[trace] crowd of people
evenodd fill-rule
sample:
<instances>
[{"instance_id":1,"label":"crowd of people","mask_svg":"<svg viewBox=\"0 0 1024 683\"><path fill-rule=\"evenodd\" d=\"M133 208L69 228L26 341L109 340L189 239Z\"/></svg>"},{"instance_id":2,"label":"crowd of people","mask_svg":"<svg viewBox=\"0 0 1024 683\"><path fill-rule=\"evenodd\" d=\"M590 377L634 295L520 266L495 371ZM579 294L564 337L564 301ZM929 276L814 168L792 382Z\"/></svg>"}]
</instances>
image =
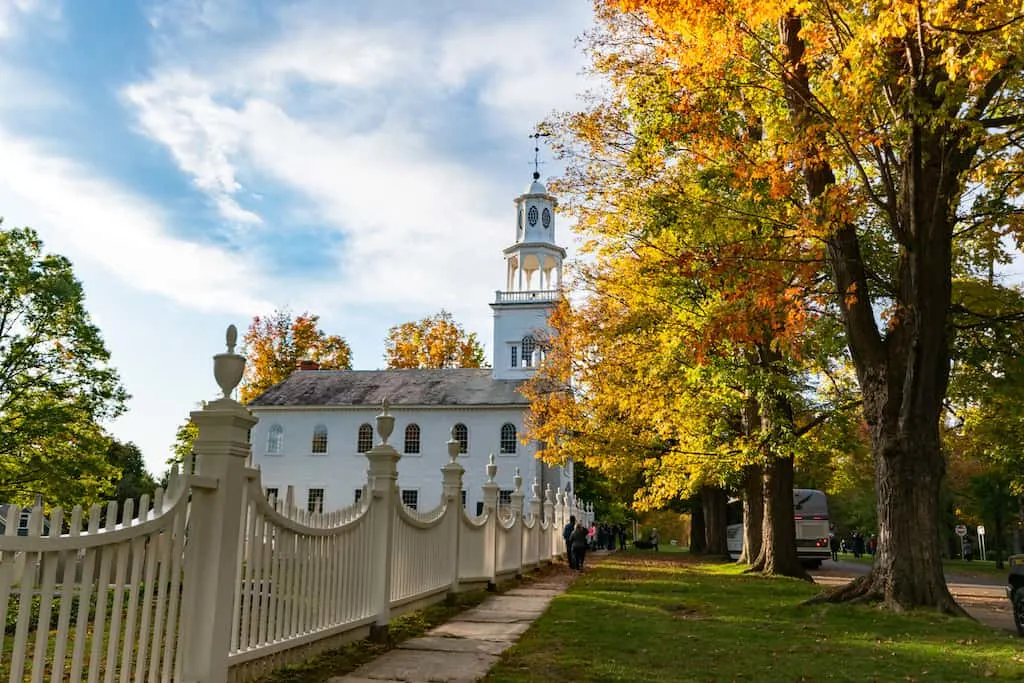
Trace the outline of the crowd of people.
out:
<instances>
[{"instance_id":1,"label":"crowd of people","mask_svg":"<svg viewBox=\"0 0 1024 683\"><path fill-rule=\"evenodd\" d=\"M834 531L830 533L829 538L831 557L832 561L838 561L838 555L852 553L855 558L859 558L866 554L873 556L877 548L877 536L873 534L866 538L859 530L853 530L849 537L840 539Z\"/></svg>"},{"instance_id":2,"label":"crowd of people","mask_svg":"<svg viewBox=\"0 0 1024 683\"><path fill-rule=\"evenodd\" d=\"M588 527L578 520L572 515L563 529L563 537L570 568L578 570L583 570L584 559L588 550L622 550L626 548L626 526L622 524L604 523L593 523ZM648 547L658 548L658 534L656 528L649 535Z\"/></svg>"}]
</instances>

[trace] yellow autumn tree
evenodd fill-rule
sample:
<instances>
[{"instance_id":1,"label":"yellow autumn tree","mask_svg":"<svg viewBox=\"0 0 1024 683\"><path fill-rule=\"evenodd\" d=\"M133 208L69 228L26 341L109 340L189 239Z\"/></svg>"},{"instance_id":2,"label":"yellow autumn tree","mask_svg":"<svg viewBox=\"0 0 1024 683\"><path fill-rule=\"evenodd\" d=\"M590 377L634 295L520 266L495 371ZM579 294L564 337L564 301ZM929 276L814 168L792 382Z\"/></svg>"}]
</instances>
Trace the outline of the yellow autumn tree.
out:
<instances>
[{"instance_id":1,"label":"yellow autumn tree","mask_svg":"<svg viewBox=\"0 0 1024 683\"><path fill-rule=\"evenodd\" d=\"M978 247L1021 237L1022 151L1017 142L1023 130L1024 23L1018 2L1004 0L869 1L715 0L596 0L598 24L608 35L629 40L605 40L593 49L595 68L609 75L613 89L654 63L667 77L656 94L666 106L644 121L645 172L654 177L681 164L719 169L720 182L756 200L774 200L758 209L762 219L822 258L821 278L832 288L830 305L843 325L848 356L856 372L876 467L879 542L877 560L868 576L823 596L827 600L872 599L897 609L927 607L962 615L944 583L938 530L944 462L938 426L950 370L952 272L970 262ZM604 196L594 188L587 200L599 204ZM717 198L731 208L742 208L727 195Z\"/></svg>"},{"instance_id":2,"label":"yellow autumn tree","mask_svg":"<svg viewBox=\"0 0 1024 683\"><path fill-rule=\"evenodd\" d=\"M438 313L424 318L391 327L386 338L384 358L389 369L431 368L484 368L484 352L476 333L467 333L461 325L455 321L451 313L443 309Z\"/></svg>"},{"instance_id":3,"label":"yellow autumn tree","mask_svg":"<svg viewBox=\"0 0 1024 683\"><path fill-rule=\"evenodd\" d=\"M301 361L308 360L315 361L322 370L351 370L351 350L347 342L339 335L329 335L319 328L319 316L306 312L294 317L288 311L276 310L271 315L254 317L243 338L243 352L247 359L244 378L240 390L241 402L247 403L274 385L284 380L297 369Z\"/></svg>"}]
</instances>

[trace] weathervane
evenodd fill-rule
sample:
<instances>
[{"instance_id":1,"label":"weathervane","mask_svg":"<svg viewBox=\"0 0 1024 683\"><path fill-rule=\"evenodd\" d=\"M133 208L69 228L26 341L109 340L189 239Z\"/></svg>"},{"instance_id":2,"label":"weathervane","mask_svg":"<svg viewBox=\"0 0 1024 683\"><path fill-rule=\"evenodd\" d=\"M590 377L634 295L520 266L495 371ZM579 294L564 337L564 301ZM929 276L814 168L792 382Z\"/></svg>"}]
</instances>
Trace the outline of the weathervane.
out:
<instances>
[{"instance_id":1,"label":"weathervane","mask_svg":"<svg viewBox=\"0 0 1024 683\"><path fill-rule=\"evenodd\" d=\"M542 137L550 137L550 133L543 132L538 128L534 133L528 136L529 137L535 139L535 145L534 149L535 157L533 162L535 167L533 178L536 180L540 178L539 167L542 162L539 161L539 139Z\"/></svg>"}]
</instances>

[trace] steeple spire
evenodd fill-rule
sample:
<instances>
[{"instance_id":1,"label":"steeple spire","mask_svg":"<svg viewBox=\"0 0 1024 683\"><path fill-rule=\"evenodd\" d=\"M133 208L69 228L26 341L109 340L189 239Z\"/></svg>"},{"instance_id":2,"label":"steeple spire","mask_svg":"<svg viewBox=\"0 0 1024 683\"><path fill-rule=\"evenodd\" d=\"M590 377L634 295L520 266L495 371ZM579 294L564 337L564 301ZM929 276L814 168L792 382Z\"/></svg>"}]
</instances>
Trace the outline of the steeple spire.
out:
<instances>
[{"instance_id":1,"label":"steeple spire","mask_svg":"<svg viewBox=\"0 0 1024 683\"><path fill-rule=\"evenodd\" d=\"M567 252L557 242L555 233L557 200L540 181L539 139L550 135L539 130L529 136L534 139L534 168L533 177L526 190L514 200L516 220L515 242L503 250L506 266L504 289L496 290L495 301L490 305L494 311L494 378L499 379L524 379L531 376L542 356L545 341L550 335L547 322L550 312L561 297L562 279L562 264Z\"/></svg>"},{"instance_id":2,"label":"steeple spire","mask_svg":"<svg viewBox=\"0 0 1024 683\"><path fill-rule=\"evenodd\" d=\"M535 168L533 175L534 181L539 180L540 176L539 167L543 163L539 161L539 139L542 137L550 137L550 133L541 132L540 128L538 128L529 137L534 139L534 159L533 163Z\"/></svg>"}]
</instances>

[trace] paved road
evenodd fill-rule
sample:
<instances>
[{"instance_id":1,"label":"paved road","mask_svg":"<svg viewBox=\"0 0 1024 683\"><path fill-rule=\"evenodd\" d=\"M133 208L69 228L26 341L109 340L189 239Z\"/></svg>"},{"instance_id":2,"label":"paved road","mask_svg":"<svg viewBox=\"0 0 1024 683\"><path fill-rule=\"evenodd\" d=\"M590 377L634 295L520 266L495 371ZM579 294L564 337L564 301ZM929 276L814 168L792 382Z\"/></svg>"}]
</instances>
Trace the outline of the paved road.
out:
<instances>
[{"instance_id":1,"label":"paved road","mask_svg":"<svg viewBox=\"0 0 1024 683\"><path fill-rule=\"evenodd\" d=\"M1009 601L1005 594L1005 584L996 577L969 577L947 574L947 583L954 597L975 619L990 626L1015 632L1012 613ZM820 568L811 572L816 582L825 586L837 585L848 581L857 576L868 573L870 566L861 563L846 561L833 562L826 560Z\"/></svg>"}]
</instances>

